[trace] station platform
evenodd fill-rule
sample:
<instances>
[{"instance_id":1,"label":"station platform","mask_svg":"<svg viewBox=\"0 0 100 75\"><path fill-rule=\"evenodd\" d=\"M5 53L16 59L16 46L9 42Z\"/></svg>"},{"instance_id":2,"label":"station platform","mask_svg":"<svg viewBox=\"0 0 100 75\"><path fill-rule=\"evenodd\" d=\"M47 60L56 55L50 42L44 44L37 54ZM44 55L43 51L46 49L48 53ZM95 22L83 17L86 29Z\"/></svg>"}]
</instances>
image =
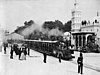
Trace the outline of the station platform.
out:
<instances>
[{"instance_id":1,"label":"station platform","mask_svg":"<svg viewBox=\"0 0 100 75\"><path fill-rule=\"evenodd\" d=\"M59 63L59 60L56 58L49 56L47 56L47 63L43 63L43 54L37 52L33 50L31 50L30 55L31 56L27 56L26 59L27 60L20 61L22 60L18 60L18 55L17 57L14 53L14 59L10 59L10 55L9 54L10 48L7 49L7 54L4 54L2 50L2 52L0 52L0 75L80 75L82 74L78 74L77 72L78 66L76 62L76 60L78 56L79 53L76 52L75 54L76 58L71 61L67 61L63 60L61 61L63 62ZM90 67L88 65L85 64L89 64L89 62L87 63L86 61L87 57L85 60L86 54L84 54L85 65L83 68L83 73L82 75L100 75L99 69L95 70L95 69L88 68ZM98 63L100 62L98 61L97 61ZM85 67L87 66L88 66L89 67Z\"/></svg>"}]
</instances>

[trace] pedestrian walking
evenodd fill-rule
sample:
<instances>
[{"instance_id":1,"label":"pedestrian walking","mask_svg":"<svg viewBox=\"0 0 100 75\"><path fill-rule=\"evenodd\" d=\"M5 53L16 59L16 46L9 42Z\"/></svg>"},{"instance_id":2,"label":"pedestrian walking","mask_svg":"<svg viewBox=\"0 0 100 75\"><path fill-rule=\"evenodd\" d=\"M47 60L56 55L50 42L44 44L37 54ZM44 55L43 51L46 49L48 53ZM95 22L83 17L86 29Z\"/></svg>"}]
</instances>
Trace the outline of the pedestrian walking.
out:
<instances>
[{"instance_id":1,"label":"pedestrian walking","mask_svg":"<svg viewBox=\"0 0 100 75\"><path fill-rule=\"evenodd\" d=\"M80 55L77 60L78 66L78 73L84 74L83 73L83 55L81 51L80 54Z\"/></svg>"},{"instance_id":2,"label":"pedestrian walking","mask_svg":"<svg viewBox=\"0 0 100 75\"><path fill-rule=\"evenodd\" d=\"M19 59L20 61L21 54L22 52L20 47L19 49Z\"/></svg>"},{"instance_id":3,"label":"pedestrian walking","mask_svg":"<svg viewBox=\"0 0 100 75\"><path fill-rule=\"evenodd\" d=\"M19 55L18 46L18 45L19 44L15 43L13 48L15 52L16 55Z\"/></svg>"},{"instance_id":4,"label":"pedestrian walking","mask_svg":"<svg viewBox=\"0 0 100 75\"><path fill-rule=\"evenodd\" d=\"M6 54L6 44L4 44L4 54Z\"/></svg>"},{"instance_id":5,"label":"pedestrian walking","mask_svg":"<svg viewBox=\"0 0 100 75\"><path fill-rule=\"evenodd\" d=\"M13 45L11 45L10 57L10 59L13 59Z\"/></svg>"},{"instance_id":6,"label":"pedestrian walking","mask_svg":"<svg viewBox=\"0 0 100 75\"><path fill-rule=\"evenodd\" d=\"M59 59L59 63L61 63L61 59L63 56L62 52L58 52L58 56L57 56Z\"/></svg>"},{"instance_id":7,"label":"pedestrian walking","mask_svg":"<svg viewBox=\"0 0 100 75\"><path fill-rule=\"evenodd\" d=\"M18 44L18 56L19 54L18 59L20 60L21 55L22 51L21 46L23 44Z\"/></svg>"},{"instance_id":8,"label":"pedestrian walking","mask_svg":"<svg viewBox=\"0 0 100 75\"><path fill-rule=\"evenodd\" d=\"M23 45L21 49L22 49L21 55L20 58L22 60L26 60L26 56L27 52L25 46Z\"/></svg>"},{"instance_id":9,"label":"pedestrian walking","mask_svg":"<svg viewBox=\"0 0 100 75\"><path fill-rule=\"evenodd\" d=\"M26 58L27 52L25 47L24 51L25 59L26 61Z\"/></svg>"},{"instance_id":10,"label":"pedestrian walking","mask_svg":"<svg viewBox=\"0 0 100 75\"><path fill-rule=\"evenodd\" d=\"M43 62L46 63L47 54L44 52L43 54L44 58Z\"/></svg>"},{"instance_id":11,"label":"pedestrian walking","mask_svg":"<svg viewBox=\"0 0 100 75\"><path fill-rule=\"evenodd\" d=\"M30 56L30 48L28 48L28 56Z\"/></svg>"}]
</instances>

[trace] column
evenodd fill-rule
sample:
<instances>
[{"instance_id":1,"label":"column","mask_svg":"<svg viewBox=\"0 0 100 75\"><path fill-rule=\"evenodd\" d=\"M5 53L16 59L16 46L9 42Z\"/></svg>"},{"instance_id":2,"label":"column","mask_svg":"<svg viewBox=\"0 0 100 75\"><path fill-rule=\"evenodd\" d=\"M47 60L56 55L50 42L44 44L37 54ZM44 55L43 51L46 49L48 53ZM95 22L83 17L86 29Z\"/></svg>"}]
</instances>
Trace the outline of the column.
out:
<instances>
[{"instance_id":1,"label":"column","mask_svg":"<svg viewBox=\"0 0 100 75\"><path fill-rule=\"evenodd\" d=\"M77 35L78 39L78 48L79 46L79 35Z\"/></svg>"},{"instance_id":2,"label":"column","mask_svg":"<svg viewBox=\"0 0 100 75\"><path fill-rule=\"evenodd\" d=\"M87 45L87 37L89 36L85 35L85 45Z\"/></svg>"},{"instance_id":3,"label":"column","mask_svg":"<svg viewBox=\"0 0 100 75\"><path fill-rule=\"evenodd\" d=\"M85 39L86 39L85 35L83 35L83 46L85 46Z\"/></svg>"},{"instance_id":4,"label":"column","mask_svg":"<svg viewBox=\"0 0 100 75\"><path fill-rule=\"evenodd\" d=\"M76 50L76 35L74 35L74 40L75 48Z\"/></svg>"},{"instance_id":5,"label":"column","mask_svg":"<svg viewBox=\"0 0 100 75\"><path fill-rule=\"evenodd\" d=\"M81 45L83 48L83 35L81 35Z\"/></svg>"}]
</instances>

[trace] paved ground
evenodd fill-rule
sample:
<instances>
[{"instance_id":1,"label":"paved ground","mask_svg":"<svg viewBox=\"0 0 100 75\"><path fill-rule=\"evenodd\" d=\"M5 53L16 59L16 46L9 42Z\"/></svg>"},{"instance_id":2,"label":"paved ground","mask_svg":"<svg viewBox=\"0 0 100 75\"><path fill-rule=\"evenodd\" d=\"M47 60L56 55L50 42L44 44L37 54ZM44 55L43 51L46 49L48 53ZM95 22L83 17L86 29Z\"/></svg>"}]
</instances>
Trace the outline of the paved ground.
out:
<instances>
[{"instance_id":1,"label":"paved ground","mask_svg":"<svg viewBox=\"0 0 100 75\"><path fill-rule=\"evenodd\" d=\"M77 58L79 55L78 51L77 53L76 51L75 54L76 58L74 59L72 60L74 61L63 61L62 59L62 63L59 63L57 58L55 58L48 56L47 59L47 63L43 63L43 55L40 53L36 52L32 50L31 53L31 57L27 56L27 60L25 61L26 60L22 61L18 60L18 56L14 55L14 59L9 59L9 52L8 50L6 55L2 53L0 53L0 60L1 58L0 65L0 75L81 75L77 73L77 66L76 62ZM100 64L100 54L95 54L93 53L89 54L87 53L82 55L84 55L84 67L83 72L84 74L82 75L100 75L100 71L99 70L100 66L99 62ZM92 69L91 67L92 65Z\"/></svg>"},{"instance_id":2,"label":"paved ground","mask_svg":"<svg viewBox=\"0 0 100 75\"><path fill-rule=\"evenodd\" d=\"M96 71L100 72L100 53L83 53L83 57L84 59L83 64L84 62L84 67L95 70ZM79 52L75 52L75 57L77 58L73 59L72 63L73 62L75 65L77 60L77 59L79 55Z\"/></svg>"}]
</instances>

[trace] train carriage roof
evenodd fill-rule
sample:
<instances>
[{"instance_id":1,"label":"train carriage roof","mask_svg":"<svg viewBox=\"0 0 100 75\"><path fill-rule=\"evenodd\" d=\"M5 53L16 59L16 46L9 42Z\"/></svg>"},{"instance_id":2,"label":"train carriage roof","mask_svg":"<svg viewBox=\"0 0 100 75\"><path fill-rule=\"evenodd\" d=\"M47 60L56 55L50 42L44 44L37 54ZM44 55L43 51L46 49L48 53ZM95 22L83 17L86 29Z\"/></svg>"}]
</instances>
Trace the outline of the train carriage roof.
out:
<instances>
[{"instance_id":1,"label":"train carriage roof","mask_svg":"<svg viewBox=\"0 0 100 75\"><path fill-rule=\"evenodd\" d=\"M56 43L58 41L51 41L39 40L25 40L23 41L28 41L33 42L31 41L36 42L44 42L47 43L45 42L50 43Z\"/></svg>"}]
</instances>

